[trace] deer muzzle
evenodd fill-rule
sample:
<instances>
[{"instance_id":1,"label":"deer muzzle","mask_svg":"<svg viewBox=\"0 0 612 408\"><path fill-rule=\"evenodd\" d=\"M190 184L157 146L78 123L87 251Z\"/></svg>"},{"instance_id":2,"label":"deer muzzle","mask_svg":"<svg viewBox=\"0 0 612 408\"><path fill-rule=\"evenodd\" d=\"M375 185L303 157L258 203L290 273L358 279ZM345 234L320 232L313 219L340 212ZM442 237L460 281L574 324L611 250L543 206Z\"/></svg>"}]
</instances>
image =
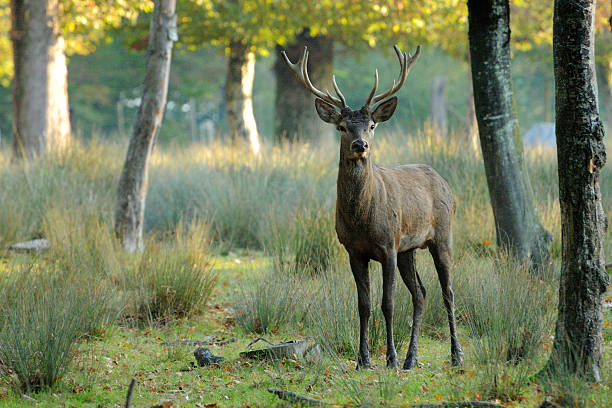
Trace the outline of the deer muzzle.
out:
<instances>
[{"instance_id":1,"label":"deer muzzle","mask_svg":"<svg viewBox=\"0 0 612 408\"><path fill-rule=\"evenodd\" d=\"M353 152L358 154L365 153L369 151L369 147L368 142L362 139L357 139L351 143L351 149Z\"/></svg>"}]
</instances>

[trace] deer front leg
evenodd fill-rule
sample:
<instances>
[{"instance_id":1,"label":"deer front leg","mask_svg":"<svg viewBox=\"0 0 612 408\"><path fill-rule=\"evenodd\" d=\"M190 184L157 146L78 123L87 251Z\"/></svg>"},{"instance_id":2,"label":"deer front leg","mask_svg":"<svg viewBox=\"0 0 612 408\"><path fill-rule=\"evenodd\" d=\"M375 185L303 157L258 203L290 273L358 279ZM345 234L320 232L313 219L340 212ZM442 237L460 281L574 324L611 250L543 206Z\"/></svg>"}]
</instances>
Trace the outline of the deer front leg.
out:
<instances>
[{"instance_id":1,"label":"deer front leg","mask_svg":"<svg viewBox=\"0 0 612 408\"><path fill-rule=\"evenodd\" d=\"M383 289L382 304L381 306L385 321L386 329L387 348L386 355L387 367L398 368L397 355L394 343L393 332L393 298L394 286L397 262L396 252L392 251L387 257L387 259L382 263L383 283Z\"/></svg>"},{"instance_id":2,"label":"deer front leg","mask_svg":"<svg viewBox=\"0 0 612 408\"><path fill-rule=\"evenodd\" d=\"M358 304L360 323L360 332L359 353L357 361L357 369L370 367L370 358L368 344L368 323L371 311L370 306L370 288L368 264L368 259L360 259L350 254L350 263L352 272L356 283L358 299Z\"/></svg>"}]
</instances>

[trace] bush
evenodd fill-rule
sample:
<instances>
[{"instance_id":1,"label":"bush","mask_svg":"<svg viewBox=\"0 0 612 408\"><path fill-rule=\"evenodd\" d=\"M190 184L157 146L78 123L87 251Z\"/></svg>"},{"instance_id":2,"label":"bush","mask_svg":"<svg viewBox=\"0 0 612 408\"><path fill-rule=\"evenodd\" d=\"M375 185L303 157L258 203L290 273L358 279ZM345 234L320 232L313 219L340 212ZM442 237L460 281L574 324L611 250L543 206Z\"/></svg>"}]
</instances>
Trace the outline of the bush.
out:
<instances>
[{"instance_id":1,"label":"bush","mask_svg":"<svg viewBox=\"0 0 612 408\"><path fill-rule=\"evenodd\" d=\"M107 307L108 294L92 282L96 280L78 274L56 269L39 269L32 265L19 270L13 270L3 283L0 307L0 360L12 369L17 384L21 390L28 392L36 392L54 385L66 369L73 356L76 346L92 328L99 327L104 314L99 312Z\"/></svg>"},{"instance_id":2,"label":"bush","mask_svg":"<svg viewBox=\"0 0 612 408\"><path fill-rule=\"evenodd\" d=\"M128 308L128 317L141 323L152 324L165 324L176 318L186 317L198 312L210 297L217 281L217 275L211 271L208 259L208 247L210 240L209 225L194 220L187 228L180 222L172 238L161 243L151 240L134 271L128 274L125 286L131 294L132 302Z\"/></svg>"}]
</instances>

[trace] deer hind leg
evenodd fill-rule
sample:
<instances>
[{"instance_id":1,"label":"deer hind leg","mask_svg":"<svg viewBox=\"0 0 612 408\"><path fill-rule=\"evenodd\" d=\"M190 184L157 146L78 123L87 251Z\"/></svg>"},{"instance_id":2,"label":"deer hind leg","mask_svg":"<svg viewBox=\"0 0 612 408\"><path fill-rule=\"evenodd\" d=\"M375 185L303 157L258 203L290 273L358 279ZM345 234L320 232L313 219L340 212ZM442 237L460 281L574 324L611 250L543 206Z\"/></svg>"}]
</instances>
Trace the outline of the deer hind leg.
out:
<instances>
[{"instance_id":1,"label":"deer hind leg","mask_svg":"<svg viewBox=\"0 0 612 408\"><path fill-rule=\"evenodd\" d=\"M368 264L368 260L360 259L354 256L350 255L350 265L356 283L358 298L358 306L360 322L360 330L359 353L357 361L357 369L370 367L370 358L368 344L368 323L371 311L370 300L370 286Z\"/></svg>"},{"instance_id":2,"label":"deer hind leg","mask_svg":"<svg viewBox=\"0 0 612 408\"><path fill-rule=\"evenodd\" d=\"M445 306L448 317L451 341L451 357L452 365L459 366L463 364L463 353L457 336L454 312L454 296L451 285L450 273L451 257L449 244L430 244L429 249L432 256L437 272L442 291Z\"/></svg>"},{"instance_id":3,"label":"deer hind leg","mask_svg":"<svg viewBox=\"0 0 612 408\"><path fill-rule=\"evenodd\" d=\"M413 306L413 321L412 330L409 348L403 368L407 370L416 367L418 362L417 354L418 340L421 326L425 300L426 290L422 284L416 268L415 249L402 252L397 254L397 262L401 277L411 294Z\"/></svg>"},{"instance_id":4,"label":"deer hind leg","mask_svg":"<svg viewBox=\"0 0 612 408\"><path fill-rule=\"evenodd\" d=\"M387 342L386 357L387 367L397 368L397 355L394 343L393 334L393 296L397 263L397 259L395 251L393 251L382 264L383 288L382 302L381 307L385 321L386 329L386 338Z\"/></svg>"}]
</instances>

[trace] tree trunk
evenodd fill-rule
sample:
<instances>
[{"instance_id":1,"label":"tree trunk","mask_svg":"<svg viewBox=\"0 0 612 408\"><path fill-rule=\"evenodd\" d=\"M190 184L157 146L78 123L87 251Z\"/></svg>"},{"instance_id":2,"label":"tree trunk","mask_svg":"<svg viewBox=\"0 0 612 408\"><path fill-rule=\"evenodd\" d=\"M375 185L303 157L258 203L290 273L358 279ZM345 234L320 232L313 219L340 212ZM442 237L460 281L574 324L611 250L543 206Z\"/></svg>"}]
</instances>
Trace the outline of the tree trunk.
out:
<instances>
[{"instance_id":1,"label":"tree trunk","mask_svg":"<svg viewBox=\"0 0 612 408\"><path fill-rule=\"evenodd\" d=\"M448 120L447 97L447 82L445 76L438 76L433 79L431 87L431 101L432 123L433 127L441 136L445 138L448 132Z\"/></svg>"},{"instance_id":2,"label":"tree trunk","mask_svg":"<svg viewBox=\"0 0 612 408\"><path fill-rule=\"evenodd\" d=\"M252 150L256 155L260 150L260 142L252 105L252 94L255 69L255 56L248 45L244 44L239 41L231 41L230 46L230 52L228 59L227 73L225 87L226 110L230 134L233 142L241 140L248 140Z\"/></svg>"},{"instance_id":3,"label":"tree trunk","mask_svg":"<svg viewBox=\"0 0 612 408\"><path fill-rule=\"evenodd\" d=\"M478 127L474 103L474 99L472 75L471 61L468 51L467 55L468 77L468 92L466 96L466 120L464 129L468 139L470 142L475 153L479 151L478 131Z\"/></svg>"},{"instance_id":4,"label":"tree trunk","mask_svg":"<svg viewBox=\"0 0 612 408\"><path fill-rule=\"evenodd\" d=\"M556 0L554 4L553 53L554 57L556 128L562 235L562 262L559 295L558 317L553 348L547 367L581 374L595 381L601 381L600 369L602 361L602 315L603 295L610 281L604 267L603 239L608 222L602 206L599 182L601 169L606 161L603 126L599 116L594 59L594 23L595 0Z\"/></svg>"},{"instance_id":5,"label":"tree trunk","mask_svg":"<svg viewBox=\"0 0 612 408\"><path fill-rule=\"evenodd\" d=\"M119 181L115 230L125 250L131 252L142 250L142 238L145 204L148 180L148 167L152 149L161 125L166 102L173 43L178 40L176 27L175 0L155 0L154 10L151 18L148 49L147 50L148 59L142 100L130 142L124 166Z\"/></svg>"},{"instance_id":6,"label":"tree trunk","mask_svg":"<svg viewBox=\"0 0 612 408\"><path fill-rule=\"evenodd\" d=\"M497 242L517 259L538 266L548 259L548 249L552 236L539 222L529 183L523 168L522 145L513 103L513 96L510 65L510 52L509 5L508 0L468 0L470 57L472 70L474 99L481 146L489 191L496 227Z\"/></svg>"},{"instance_id":7,"label":"tree trunk","mask_svg":"<svg viewBox=\"0 0 612 408\"><path fill-rule=\"evenodd\" d=\"M50 151L61 150L68 146L71 132L67 89L67 69L63 38L61 32L59 9L59 0L34 1L30 0L11 0L12 22L12 35L14 66L13 97L14 120L13 125L13 152L16 157L32 158Z\"/></svg>"},{"instance_id":8,"label":"tree trunk","mask_svg":"<svg viewBox=\"0 0 612 408\"><path fill-rule=\"evenodd\" d=\"M275 115L275 140L297 140L319 142L327 142L333 140L334 134L334 128L319 119L314 104L314 96L301 84L297 82L293 73L288 69L279 52L285 49L289 58L293 61L297 60L306 45L309 51L308 70L310 79L317 88L323 90L333 90L332 80L333 68L333 41L327 37L323 36L310 37L308 28L296 37L295 43L286 47L277 46L276 59L274 69L276 80Z\"/></svg>"}]
</instances>

